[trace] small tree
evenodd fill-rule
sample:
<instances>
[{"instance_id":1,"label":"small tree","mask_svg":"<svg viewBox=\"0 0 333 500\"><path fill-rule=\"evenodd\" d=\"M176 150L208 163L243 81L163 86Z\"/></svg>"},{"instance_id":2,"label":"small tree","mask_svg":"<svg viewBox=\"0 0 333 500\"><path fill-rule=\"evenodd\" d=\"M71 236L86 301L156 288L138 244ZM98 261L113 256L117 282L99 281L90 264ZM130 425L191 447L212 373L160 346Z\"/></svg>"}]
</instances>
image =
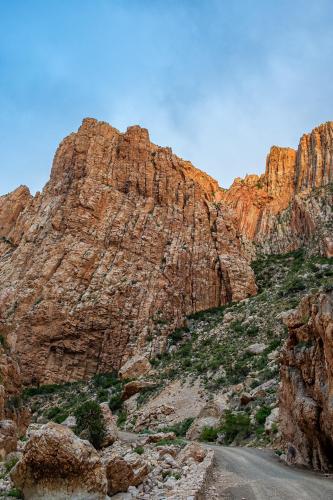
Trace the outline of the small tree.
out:
<instances>
[{"instance_id":1,"label":"small tree","mask_svg":"<svg viewBox=\"0 0 333 500\"><path fill-rule=\"evenodd\" d=\"M101 409L98 403L95 401L89 400L91 401L87 401L77 408L75 413L76 421L76 433L79 435L83 434L86 435L88 440L92 443L95 448L100 448L105 437L106 432L105 425Z\"/></svg>"}]
</instances>

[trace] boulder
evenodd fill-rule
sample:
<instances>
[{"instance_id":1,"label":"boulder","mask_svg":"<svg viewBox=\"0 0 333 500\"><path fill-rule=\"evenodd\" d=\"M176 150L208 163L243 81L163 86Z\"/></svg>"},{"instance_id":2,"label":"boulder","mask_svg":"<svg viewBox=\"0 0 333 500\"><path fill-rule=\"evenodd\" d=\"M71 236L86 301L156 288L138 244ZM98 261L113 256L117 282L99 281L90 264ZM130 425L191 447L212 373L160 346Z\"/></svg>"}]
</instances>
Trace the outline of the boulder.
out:
<instances>
[{"instance_id":1,"label":"boulder","mask_svg":"<svg viewBox=\"0 0 333 500\"><path fill-rule=\"evenodd\" d=\"M218 428L220 421L220 419L224 412L227 407L227 401L225 397L216 397L215 399L206 403L199 413L197 417L193 422L187 432L186 437L191 440L199 438L204 427L209 427Z\"/></svg>"},{"instance_id":2,"label":"boulder","mask_svg":"<svg viewBox=\"0 0 333 500\"><path fill-rule=\"evenodd\" d=\"M107 491L110 496L122 492L126 492L130 486L137 486L143 482L149 472L149 465L141 455L131 452L127 452L119 446L114 446L105 450L102 455L102 461L105 467L108 486Z\"/></svg>"},{"instance_id":3,"label":"boulder","mask_svg":"<svg viewBox=\"0 0 333 500\"><path fill-rule=\"evenodd\" d=\"M267 346L265 344L261 343L254 343L256 344L251 344L251 345L247 347L246 351L251 354L256 355L263 353Z\"/></svg>"},{"instance_id":4,"label":"boulder","mask_svg":"<svg viewBox=\"0 0 333 500\"><path fill-rule=\"evenodd\" d=\"M186 438L192 440L194 440L200 438L201 433L204 428L207 427L211 427L216 428L219 426L220 420L219 418L211 416L212 417L209 416L205 417L200 417L196 418L189 429L186 434Z\"/></svg>"},{"instance_id":5,"label":"boulder","mask_svg":"<svg viewBox=\"0 0 333 500\"><path fill-rule=\"evenodd\" d=\"M156 443L162 440L172 440L176 439L176 434L173 432L161 432L157 433L148 435L147 436L144 442L146 444L152 443Z\"/></svg>"},{"instance_id":6,"label":"boulder","mask_svg":"<svg viewBox=\"0 0 333 500\"><path fill-rule=\"evenodd\" d=\"M81 440L67 427L51 422L34 432L25 447L22 458L16 465L10 474L16 488L22 490L25 499L42 500L65 500L74 499L105 500L107 489L107 482L104 468L97 452L89 442Z\"/></svg>"},{"instance_id":7,"label":"boulder","mask_svg":"<svg viewBox=\"0 0 333 500\"><path fill-rule=\"evenodd\" d=\"M202 462L205 458L207 454L207 450L205 449L197 443L192 443L184 447L179 454L178 458L181 463L184 463L191 459L198 463Z\"/></svg>"},{"instance_id":8,"label":"boulder","mask_svg":"<svg viewBox=\"0 0 333 500\"><path fill-rule=\"evenodd\" d=\"M71 429L74 429L76 426L76 417L71 415L70 414L62 423L61 421L61 425L65 426Z\"/></svg>"},{"instance_id":9,"label":"boulder","mask_svg":"<svg viewBox=\"0 0 333 500\"><path fill-rule=\"evenodd\" d=\"M124 401L129 399L131 397L139 392L144 389L155 387L157 385L153 382L151 382L140 380L135 380L125 384L123 391L122 398Z\"/></svg>"},{"instance_id":10,"label":"boulder","mask_svg":"<svg viewBox=\"0 0 333 500\"><path fill-rule=\"evenodd\" d=\"M0 420L0 456L2 460L6 458L7 454L11 452L16 451L17 447L17 428L15 423L11 420Z\"/></svg>"},{"instance_id":11,"label":"boulder","mask_svg":"<svg viewBox=\"0 0 333 500\"><path fill-rule=\"evenodd\" d=\"M119 371L119 375L124 379L129 379L139 377L148 373L151 369L151 365L148 359L144 356L137 355L128 359Z\"/></svg>"},{"instance_id":12,"label":"boulder","mask_svg":"<svg viewBox=\"0 0 333 500\"><path fill-rule=\"evenodd\" d=\"M106 447L112 445L118 438L118 430L116 422L110 409L108 403L101 403L100 406L105 427L105 436L101 447Z\"/></svg>"},{"instance_id":13,"label":"boulder","mask_svg":"<svg viewBox=\"0 0 333 500\"><path fill-rule=\"evenodd\" d=\"M252 395L246 392L243 392L240 397L240 404L243 406L245 406L254 399Z\"/></svg>"}]
</instances>

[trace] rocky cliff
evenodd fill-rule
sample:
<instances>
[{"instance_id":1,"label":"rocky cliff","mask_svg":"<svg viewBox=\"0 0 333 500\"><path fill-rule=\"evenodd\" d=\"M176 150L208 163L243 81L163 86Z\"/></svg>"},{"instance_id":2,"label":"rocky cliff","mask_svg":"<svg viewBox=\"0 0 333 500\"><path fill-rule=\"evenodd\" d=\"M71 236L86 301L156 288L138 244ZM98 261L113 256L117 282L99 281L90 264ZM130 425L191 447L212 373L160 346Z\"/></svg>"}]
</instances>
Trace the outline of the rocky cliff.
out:
<instances>
[{"instance_id":1,"label":"rocky cliff","mask_svg":"<svg viewBox=\"0 0 333 500\"><path fill-rule=\"evenodd\" d=\"M283 351L281 374L282 382L280 397L281 429L285 439L289 442L288 461L298 463L318 469L327 470L332 469L333 445L333 411L332 407L333 387L333 347L332 343L333 323L333 291L325 292L305 297L298 308L287 316L285 320L289 331L289 336Z\"/></svg>"},{"instance_id":2,"label":"rocky cliff","mask_svg":"<svg viewBox=\"0 0 333 500\"><path fill-rule=\"evenodd\" d=\"M118 369L132 356L138 353L150 358L163 350L168 333L183 323L185 316L196 311L243 299L257 292L255 282L229 209L221 202L217 183L207 175L175 156L169 148L161 148L151 143L146 129L135 126L122 133L105 123L86 118L78 131L70 135L60 144L54 159L50 180L42 192L32 198L27 189L23 187L0 199L0 234L2 238L0 256L0 325L12 350L19 359L24 383L29 384L59 382L90 377L96 373Z\"/></svg>"},{"instance_id":3,"label":"rocky cliff","mask_svg":"<svg viewBox=\"0 0 333 500\"><path fill-rule=\"evenodd\" d=\"M230 189L223 193L223 200L236 212L238 227L244 236L255 244L258 253L283 253L294 250L304 245L308 246L310 251L319 252L328 256L333 255L332 224L332 210L333 194L332 190L333 174L333 122L328 122L316 128L309 134L303 135L297 151L287 148L272 147L267 159L265 175L250 175L243 179L236 179Z\"/></svg>"}]
</instances>

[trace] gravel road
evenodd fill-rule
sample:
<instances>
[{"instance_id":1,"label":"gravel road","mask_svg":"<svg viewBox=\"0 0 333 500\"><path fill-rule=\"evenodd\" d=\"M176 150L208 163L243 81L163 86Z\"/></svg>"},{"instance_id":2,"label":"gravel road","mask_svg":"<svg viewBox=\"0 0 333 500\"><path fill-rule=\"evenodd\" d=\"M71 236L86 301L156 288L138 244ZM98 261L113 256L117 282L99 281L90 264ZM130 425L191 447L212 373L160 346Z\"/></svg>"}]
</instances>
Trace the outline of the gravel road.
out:
<instances>
[{"instance_id":1,"label":"gravel road","mask_svg":"<svg viewBox=\"0 0 333 500\"><path fill-rule=\"evenodd\" d=\"M333 500L333 480L320 474L314 472L287 466L279 461L278 457L271 451L258 449L225 447L213 445L209 448L215 449L216 465L207 487L205 500L223 499L232 500Z\"/></svg>"}]
</instances>

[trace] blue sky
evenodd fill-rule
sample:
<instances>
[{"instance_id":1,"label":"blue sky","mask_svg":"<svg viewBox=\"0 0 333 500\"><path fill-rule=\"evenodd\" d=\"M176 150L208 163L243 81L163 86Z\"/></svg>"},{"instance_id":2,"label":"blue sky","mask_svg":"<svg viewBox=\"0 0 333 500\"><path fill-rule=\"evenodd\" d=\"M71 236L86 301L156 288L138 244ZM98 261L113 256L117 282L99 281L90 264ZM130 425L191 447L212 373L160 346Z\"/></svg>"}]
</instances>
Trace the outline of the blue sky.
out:
<instances>
[{"instance_id":1,"label":"blue sky","mask_svg":"<svg viewBox=\"0 0 333 500\"><path fill-rule=\"evenodd\" d=\"M148 128L152 140L158 144L171 146L174 152L211 174L226 188L234 177L264 170L266 154L272 144L296 147L300 136L322 122L333 119L333 2L329 0L150 0L0 0L0 194L6 193L20 184L27 184L33 192L42 188L48 178L55 149L62 138L79 127L83 117L90 116L107 121L122 131L129 125L137 123Z\"/></svg>"}]
</instances>

